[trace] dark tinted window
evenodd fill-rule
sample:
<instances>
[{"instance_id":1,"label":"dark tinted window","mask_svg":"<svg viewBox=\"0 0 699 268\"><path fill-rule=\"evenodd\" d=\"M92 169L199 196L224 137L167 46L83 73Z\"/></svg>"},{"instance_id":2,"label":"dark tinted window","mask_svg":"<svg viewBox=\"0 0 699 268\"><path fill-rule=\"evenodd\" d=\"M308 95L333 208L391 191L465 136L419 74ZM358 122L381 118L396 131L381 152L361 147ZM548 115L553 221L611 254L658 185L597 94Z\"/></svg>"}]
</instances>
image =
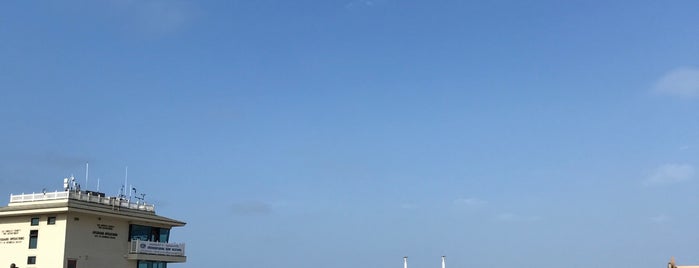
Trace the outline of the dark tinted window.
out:
<instances>
[{"instance_id":1,"label":"dark tinted window","mask_svg":"<svg viewBox=\"0 0 699 268\"><path fill-rule=\"evenodd\" d=\"M138 261L138 263L137 267L140 268L167 268L167 264L166 262L148 261Z\"/></svg>"},{"instance_id":2,"label":"dark tinted window","mask_svg":"<svg viewBox=\"0 0 699 268\"><path fill-rule=\"evenodd\" d=\"M149 241L149 240L151 233L151 227L147 226L137 225L134 224L130 226L130 240L134 240Z\"/></svg>"},{"instance_id":3,"label":"dark tinted window","mask_svg":"<svg viewBox=\"0 0 699 268\"><path fill-rule=\"evenodd\" d=\"M37 248L38 238L38 230L31 230L30 232L29 243L29 247L30 249L34 249Z\"/></svg>"},{"instance_id":4,"label":"dark tinted window","mask_svg":"<svg viewBox=\"0 0 699 268\"><path fill-rule=\"evenodd\" d=\"M170 230L169 229L154 227L133 224L130 227L130 232L129 241L133 240L150 241L167 243L169 240L169 234Z\"/></svg>"},{"instance_id":5,"label":"dark tinted window","mask_svg":"<svg viewBox=\"0 0 699 268\"><path fill-rule=\"evenodd\" d=\"M159 229L159 233L160 239L159 237L159 242L168 243L169 241L169 234L170 230L168 229L161 228Z\"/></svg>"}]
</instances>

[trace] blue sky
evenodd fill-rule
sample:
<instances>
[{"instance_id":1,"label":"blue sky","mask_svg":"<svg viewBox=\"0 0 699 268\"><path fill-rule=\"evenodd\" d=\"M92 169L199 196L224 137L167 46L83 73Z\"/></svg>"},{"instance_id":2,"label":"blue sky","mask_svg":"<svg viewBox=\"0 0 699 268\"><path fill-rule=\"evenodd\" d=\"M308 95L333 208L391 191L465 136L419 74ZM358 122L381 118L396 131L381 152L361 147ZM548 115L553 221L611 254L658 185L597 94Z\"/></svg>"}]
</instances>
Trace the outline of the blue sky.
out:
<instances>
[{"instance_id":1,"label":"blue sky","mask_svg":"<svg viewBox=\"0 0 699 268\"><path fill-rule=\"evenodd\" d=\"M187 242L188 262L172 267L400 267L404 254L409 256L410 267L439 267L442 254L450 267L514 266L535 267L662 267L673 254L680 264L699 264L697 251L699 132L699 3L692 1L431 1L371 0L287 1L113 1L5 1L0 4L0 187L5 194L61 188L61 178L74 174L83 181L85 162L90 162L89 188L95 188L98 177L101 191L117 195L128 165L130 182L156 204L158 213L188 222L188 226L173 231L173 240Z\"/></svg>"}]
</instances>

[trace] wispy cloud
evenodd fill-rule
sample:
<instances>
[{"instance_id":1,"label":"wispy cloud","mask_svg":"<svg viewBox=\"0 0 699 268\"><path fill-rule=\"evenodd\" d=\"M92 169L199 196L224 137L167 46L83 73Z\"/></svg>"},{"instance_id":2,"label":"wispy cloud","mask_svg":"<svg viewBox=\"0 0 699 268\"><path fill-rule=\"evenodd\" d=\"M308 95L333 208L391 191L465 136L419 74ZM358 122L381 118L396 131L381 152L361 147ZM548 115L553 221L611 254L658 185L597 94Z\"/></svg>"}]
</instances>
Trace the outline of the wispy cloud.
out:
<instances>
[{"instance_id":1,"label":"wispy cloud","mask_svg":"<svg viewBox=\"0 0 699 268\"><path fill-rule=\"evenodd\" d=\"M470 197L472 198L458 198L453 201L453 204L457 206L466 207L479 207L483 206L487 204L487 202L481 199Z\"/></svg>"},{"instance_id":2,"label":"wispy cloud","mask_svg":"<svg viewBox=\"0 0 699 268\"><path fill-rule=\"evenodd\" d=\"M656 82L653 91L660 93L675 96L686 98L692 98L699 97L699 68L693 68L685 67L673 70L667 73Z\"/></svg>"},{"instance_id":3,"label":"wispy cloud","mask_svg":"<svg viewBox=\"0 0 699 268\"><path fill-rule=\"evenodd\" d=\"M664 184L677 183L686 181L690 180L694 177L695 171L694 166L687 164L666 164L657 168L648 176L644 182L645 185L651 185Z\"/></svg>"},{"instance_id":4,"label":"wispy cloud","mask_svg":"<svg viewBox=\"0 0 699 268\"><path fill-rule=\"evenodd\" d=\"M234 214L243 215L264 215L272 213L273 209L271 204L265 202L257 201L245 201L243 202L238 202L234 203L230 206L231 210Z\"/></svg>"}]
</instances>

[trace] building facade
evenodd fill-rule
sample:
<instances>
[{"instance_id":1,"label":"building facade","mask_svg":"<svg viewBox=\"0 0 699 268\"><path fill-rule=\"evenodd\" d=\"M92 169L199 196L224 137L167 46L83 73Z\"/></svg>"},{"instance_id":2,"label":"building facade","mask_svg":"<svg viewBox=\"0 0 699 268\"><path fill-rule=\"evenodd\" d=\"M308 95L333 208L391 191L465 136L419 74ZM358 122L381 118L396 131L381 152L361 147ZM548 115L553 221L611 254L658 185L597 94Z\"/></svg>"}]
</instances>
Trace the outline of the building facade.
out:
<instances>
[{"instance_id":1,"label":"building facade","mask_svg":"<svg viewBox=\"0 0 699 268\"><path fill-rule=\"evenodd\" d=\"M186 262L185 247L184 243L173 243L170 238L170 232L173 227L185 226L184 222L156 215L153 205L140 202L131 202L128 198L108 197L101 193L68 189L58 192L11 195L8 206L0 208L0 267L9 267L13 262L17 267L38 268L166 268L169 263Z\"/></svg>"}]
</instances>

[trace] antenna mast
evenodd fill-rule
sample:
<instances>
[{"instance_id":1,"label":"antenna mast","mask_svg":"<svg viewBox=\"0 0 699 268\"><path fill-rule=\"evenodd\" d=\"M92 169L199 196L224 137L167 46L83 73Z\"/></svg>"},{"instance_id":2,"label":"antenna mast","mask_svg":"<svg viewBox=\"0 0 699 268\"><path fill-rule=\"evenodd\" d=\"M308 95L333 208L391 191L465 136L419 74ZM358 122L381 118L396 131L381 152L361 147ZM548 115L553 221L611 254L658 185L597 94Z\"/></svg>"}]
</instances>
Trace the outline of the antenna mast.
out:
<instances>
[{"instance_id":1,"label":"antenna mast","mask_svg":"<svg viewBox=\"0 0 699 268\"><path fill-rule=\"evenodd\" d=\"M123 187L122 186L124 197L126 197L126 193L125 191L128 184L128 166L126 166L125 169L125 181Z\"/></svg>"},{"instance_id":2,"label":"antenna mast","mask_svg":"<svg viewBox=\"0 0 699 268\"><path fill-rule=\"evenodd\" d=\"M121 188L120 190L120 194L119 196L121 200L125 199L126 197L126 189L128 181L128 166L126 166L125 169L125 179L124 183Z\"/></svg>"},{"instance_id":3,"label":"antenna mast","mask_svg":"<svg viewBox=\"0 0 699 268\"><path fill-rule=\"evenodd\" d=\"M86 187L90 187L89 186L88 182L89 176L89 162L86 162L86 178L85 176L86 182ZM89 188L85 188L87 189Z\"/></svg>"}]
</instances>

